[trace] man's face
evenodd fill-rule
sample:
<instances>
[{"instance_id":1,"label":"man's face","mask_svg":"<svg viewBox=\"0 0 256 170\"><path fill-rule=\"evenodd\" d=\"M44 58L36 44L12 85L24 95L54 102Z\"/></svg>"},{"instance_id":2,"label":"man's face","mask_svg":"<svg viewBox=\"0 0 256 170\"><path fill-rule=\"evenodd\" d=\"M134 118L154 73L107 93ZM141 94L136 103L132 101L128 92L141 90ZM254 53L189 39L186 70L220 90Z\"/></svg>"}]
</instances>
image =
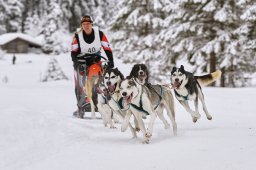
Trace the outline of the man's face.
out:
<instances>
[{"instance_id":1,"label":"man's face","mask_svg":"<svg viewBox=\"0 0 256 170\"><path fill-rule=\"evenodd\" d=\"M92 23L88 21L84 21L81 26L82 26L82 27L86 34L91 34L92 30Z\"/></svg>"}]
</instances>

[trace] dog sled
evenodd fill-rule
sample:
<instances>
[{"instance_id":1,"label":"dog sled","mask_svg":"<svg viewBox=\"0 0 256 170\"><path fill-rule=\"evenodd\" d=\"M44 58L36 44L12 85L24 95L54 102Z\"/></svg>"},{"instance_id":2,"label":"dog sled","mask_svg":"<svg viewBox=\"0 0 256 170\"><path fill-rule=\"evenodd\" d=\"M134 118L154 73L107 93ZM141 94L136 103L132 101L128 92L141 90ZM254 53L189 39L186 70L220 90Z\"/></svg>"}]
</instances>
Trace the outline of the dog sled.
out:
<instances>
[{"instance_id":1,"label":"dog sled","mask_svg":"<svg viewBox=\"0 0 256 170\"><path fill-rule=\"evenodd\" d=\"M107 66L108 60L104 57L97 53L94 54L82 54L78 57L77 61L78 65L75 69L75 73L74 77L75 81L75 94L76 94L78 110L77 109L74 113L73 111L73 116L81 118L83 118L85 112L90 112L92 111L91 107L90 98L91 98L95 107L97 104L97 95L96 90L93 86L89 87L87 87L87 82L98 76L102 74L103 70L107 68ZM95 109L96 113L97 111L97 106ZM103 61L100 60L103 59Z\"/></svg>"}]
</instances>

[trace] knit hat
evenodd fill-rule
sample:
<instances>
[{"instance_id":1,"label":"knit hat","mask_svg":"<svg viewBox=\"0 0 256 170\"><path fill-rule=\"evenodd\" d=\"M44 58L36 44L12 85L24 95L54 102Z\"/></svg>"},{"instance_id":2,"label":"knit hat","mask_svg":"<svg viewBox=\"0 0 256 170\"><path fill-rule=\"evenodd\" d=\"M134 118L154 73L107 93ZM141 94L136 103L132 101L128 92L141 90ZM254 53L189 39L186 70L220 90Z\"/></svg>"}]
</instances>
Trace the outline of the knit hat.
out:
<instances>
[{"instance_id":1,"label":"knit hat","mask_svg":"<svg viewBox=\"0 0 256 170\"><path fill-rule=\"evenodd\" d=\"M84 15L81 20L81 24L84 22L88 22L93 23L93 20L91 16L89 15Z\"/></svg>"}]
</instances>

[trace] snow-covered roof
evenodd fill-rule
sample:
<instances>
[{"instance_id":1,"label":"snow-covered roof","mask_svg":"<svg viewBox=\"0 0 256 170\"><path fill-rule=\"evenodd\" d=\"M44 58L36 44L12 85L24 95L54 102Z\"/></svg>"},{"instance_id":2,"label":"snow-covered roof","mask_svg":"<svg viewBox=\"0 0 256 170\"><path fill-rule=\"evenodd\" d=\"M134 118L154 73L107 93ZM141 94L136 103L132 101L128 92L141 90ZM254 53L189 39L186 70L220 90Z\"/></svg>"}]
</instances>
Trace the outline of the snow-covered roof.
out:
<instances>
[{"instance_id":1,"label":"snow-covered roof","mask_svg":"<svg viewBox=\"0 0 256 170\"><path fill-rule=\"evenodd\" d=\"M0 45L6 45L4 44L8 43L13 40L18 38L29 42L32 44L40 46L42 46L42 43L38 40L37 39L32 37L29 35L21 33L8 33L0 35Z\"/></svg>"}]
</instances>

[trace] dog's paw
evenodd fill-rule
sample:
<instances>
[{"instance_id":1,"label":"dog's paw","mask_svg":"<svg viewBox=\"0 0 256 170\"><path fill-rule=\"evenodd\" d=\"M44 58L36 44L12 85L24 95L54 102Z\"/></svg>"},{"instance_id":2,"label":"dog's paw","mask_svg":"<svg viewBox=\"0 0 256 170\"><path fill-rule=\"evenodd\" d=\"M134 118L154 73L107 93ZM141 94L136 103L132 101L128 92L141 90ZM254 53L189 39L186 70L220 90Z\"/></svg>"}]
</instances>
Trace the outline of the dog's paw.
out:
<instances>
[{"instance_id":1,"label":"dog's paw","mask_svg":"<svg viewBox=\"0 0 256 170\"><path fill-rule=\"evenodd\" d=\"M198 119L196 117L192 117L193 122L196 123Z\"/></svg>"},{"instance_id":2,"label":"dog's paw","mask_svg":"<svg viewBox=\"0 0 256 170\"><path fill-rule=\"evenodd\" d=\"M207 116L208 121L209 120L212 120L212 116L208 115L210 116Z\"/></svg>"},{"instance_id":3,"label":"dog's paw","mask_svg":"<svg viewBox=\"0 0 256 170\"><path fill-rule=\"evenodd\" d=\"M140 128L139 127L135 127L135 131L139 132L140 130Z\"/></svg>"},{"instance_id":4,"label":"dog's paw","mask_svg":"<svg viewBox=\"0 0 256 170\"><path fill-rule=\"evenodd\" d=\"M115 119L114 118L114 122L115 124L119 123L119 120Z\"/></svg>"},{"instance_id":5,"label":"dog's paw","mask_svg":"<svg viewBox=\"0 0 256 170\"><path fill-rule=\"evenodd\" d=\"M150 139L148 138L144 138L142 142L144 144L149 144Z\"/></svg>"},{"instance_id":6,"label":"dog's paw","mask_svg":"<svg viewBox=\"0 0 256 170\"><path fill-rule=\"evenodd\" d=\"M153 135L149 132L146 132L145 137L147 138L149 138Z\"/></svg>"},{"instance_id":7,"label":"dog's paw","mask_svg":"<svg viewBox=\"0 0 256 170\"><path fill-rule=\"evenodd\" d=\"M110 127L111 129L115 129L118 128L112 125Z\"/></svg>"}]
</instances>

